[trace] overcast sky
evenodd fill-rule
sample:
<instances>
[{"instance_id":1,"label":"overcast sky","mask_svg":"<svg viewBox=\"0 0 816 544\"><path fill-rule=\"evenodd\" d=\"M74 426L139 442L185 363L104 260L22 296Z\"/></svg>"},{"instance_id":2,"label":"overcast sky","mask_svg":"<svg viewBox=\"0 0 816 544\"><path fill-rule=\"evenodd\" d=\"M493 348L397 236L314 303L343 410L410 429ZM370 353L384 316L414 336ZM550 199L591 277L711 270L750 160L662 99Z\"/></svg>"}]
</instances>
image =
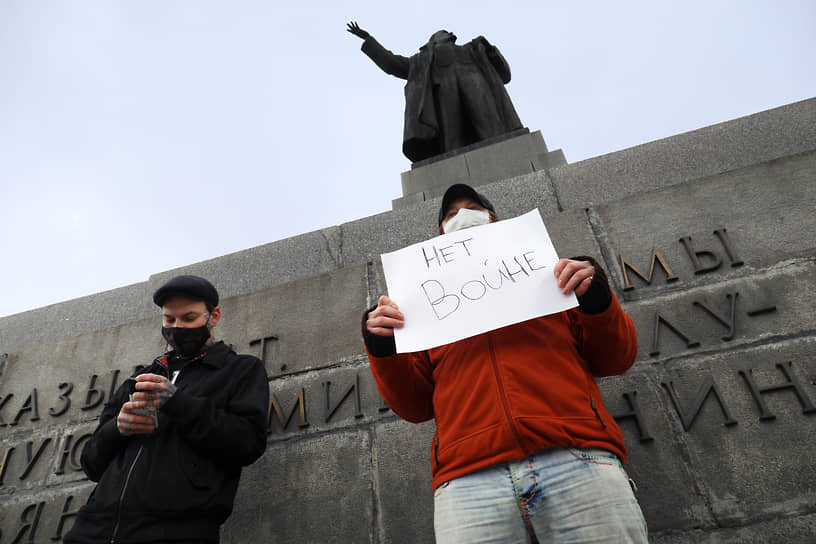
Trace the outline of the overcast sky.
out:
<instances>
[{"instance_id":1,"label":"overcast sky","mask_svg":"<svg viewBox=\"0 0 816 544\"><path fill-rule=\"evenodd\" d=\"M514 72L508 90L525 127L541 131L550 149L562 149L570 163L816 96L816 5L815 1L553 2L547 1L279 2L255 0L75 0L0 0L0 260L0 316L146 280L151 274L386 211L401 194L400 173L411 167L401 151L404 82L380 71L360 50L361 41L345 31L346 21L355 20L392 51L410 56L439 28L454 31L462 43L482 34L499 47Z\"/></svg>"}]
</instances>

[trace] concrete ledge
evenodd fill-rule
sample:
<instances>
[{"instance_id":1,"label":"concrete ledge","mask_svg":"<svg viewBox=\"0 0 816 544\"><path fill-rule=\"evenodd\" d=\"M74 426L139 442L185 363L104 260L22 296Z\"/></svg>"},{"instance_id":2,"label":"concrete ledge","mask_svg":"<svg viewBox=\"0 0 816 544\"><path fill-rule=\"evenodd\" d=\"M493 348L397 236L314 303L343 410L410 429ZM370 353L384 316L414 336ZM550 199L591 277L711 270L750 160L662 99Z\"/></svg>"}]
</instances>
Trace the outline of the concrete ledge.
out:
<instances>
[{"instance_id":1,"label":"concrete ledge","mask_svg":"<svg viewBox=\"0 0 816 544\"><path fill-rule=\"evenodd\" d=\"M816 97L806 100L608 154L552 169L550 174L562 199L564 208L582 207L620 200L632 195L698 178L705 177L759 163L816 149Z\"/></svg>"},{"instance_id":2,"label":"concrete ledge","mask_svg":"<svg viewBox=\"0 0 816 544\"><path fill-rule=\"evenodd\" d=\"M156 308L151 301L147 282L143 282L87 296L0 318L0 353L13 353L35 345L46 344L65 338L97 330L101 330L156 314Z\"/></svg>"}]
</instances>

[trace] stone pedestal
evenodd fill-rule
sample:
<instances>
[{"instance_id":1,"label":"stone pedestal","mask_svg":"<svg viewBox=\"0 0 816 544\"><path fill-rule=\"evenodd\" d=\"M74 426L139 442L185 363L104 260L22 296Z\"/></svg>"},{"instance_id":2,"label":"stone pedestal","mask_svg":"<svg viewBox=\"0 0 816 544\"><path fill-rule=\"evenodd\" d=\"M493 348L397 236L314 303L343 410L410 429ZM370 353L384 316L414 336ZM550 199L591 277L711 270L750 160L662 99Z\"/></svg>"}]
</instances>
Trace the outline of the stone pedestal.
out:
<instances>
[{"instance_id":1,"label":"stone pedestal","mask_svg":"<svg viewBox=\"0 0 816 544\"><path fill-rule=\"evenodd\" d=\"M392 209L399 209L422 201L441 196L450 185L460 182L476 186L562 165L567 162L561 149L549 152L540 131L531 132L526 127L512 132L421 161L412 164L411 170L401 173L403 197L392 200Z\"/></svg>"}]
</instances>

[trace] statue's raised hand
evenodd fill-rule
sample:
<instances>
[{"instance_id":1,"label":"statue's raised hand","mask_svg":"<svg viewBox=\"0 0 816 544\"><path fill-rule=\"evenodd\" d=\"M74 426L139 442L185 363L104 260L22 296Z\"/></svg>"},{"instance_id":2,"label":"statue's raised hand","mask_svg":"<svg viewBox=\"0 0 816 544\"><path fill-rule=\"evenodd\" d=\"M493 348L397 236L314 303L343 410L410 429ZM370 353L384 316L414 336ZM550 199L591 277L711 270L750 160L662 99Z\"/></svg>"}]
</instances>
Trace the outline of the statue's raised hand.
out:
<instances>
[{"instance_id":1,"label":"statue's raised hand","mask_svg":"<svg viewBox=\"0 0 816 544\"><path fill-rule=\"evenodd\" d=\"M347 31L364 40L369 38L370 34L359 26L355 21L350 21L352 22L347 23Z\"/></svg>"}]
</instances>

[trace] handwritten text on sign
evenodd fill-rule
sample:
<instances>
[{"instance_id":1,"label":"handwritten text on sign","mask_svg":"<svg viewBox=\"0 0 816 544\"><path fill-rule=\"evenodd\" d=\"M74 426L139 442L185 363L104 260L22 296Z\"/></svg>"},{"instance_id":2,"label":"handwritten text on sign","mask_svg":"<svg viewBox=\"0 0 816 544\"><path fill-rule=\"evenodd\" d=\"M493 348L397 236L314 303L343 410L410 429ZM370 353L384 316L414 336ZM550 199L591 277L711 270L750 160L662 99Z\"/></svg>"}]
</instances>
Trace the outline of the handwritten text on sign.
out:
<instances>
[{"instance_id":1,"label":"handwritten text on sign","mask_svg":"<svg viewBox=\"0 0 816 544\"><path fill-rule=\"evenodd\" d=\"M574 294L562 295L552 269L558 258L538 210L534 210L516 218L443 235L381 256L390 298L396 302L405 316L405 326L394 331L398 352L411 352L438 346L529 319L565 310L578 305Z\"/></svg>"}]
</instances>

